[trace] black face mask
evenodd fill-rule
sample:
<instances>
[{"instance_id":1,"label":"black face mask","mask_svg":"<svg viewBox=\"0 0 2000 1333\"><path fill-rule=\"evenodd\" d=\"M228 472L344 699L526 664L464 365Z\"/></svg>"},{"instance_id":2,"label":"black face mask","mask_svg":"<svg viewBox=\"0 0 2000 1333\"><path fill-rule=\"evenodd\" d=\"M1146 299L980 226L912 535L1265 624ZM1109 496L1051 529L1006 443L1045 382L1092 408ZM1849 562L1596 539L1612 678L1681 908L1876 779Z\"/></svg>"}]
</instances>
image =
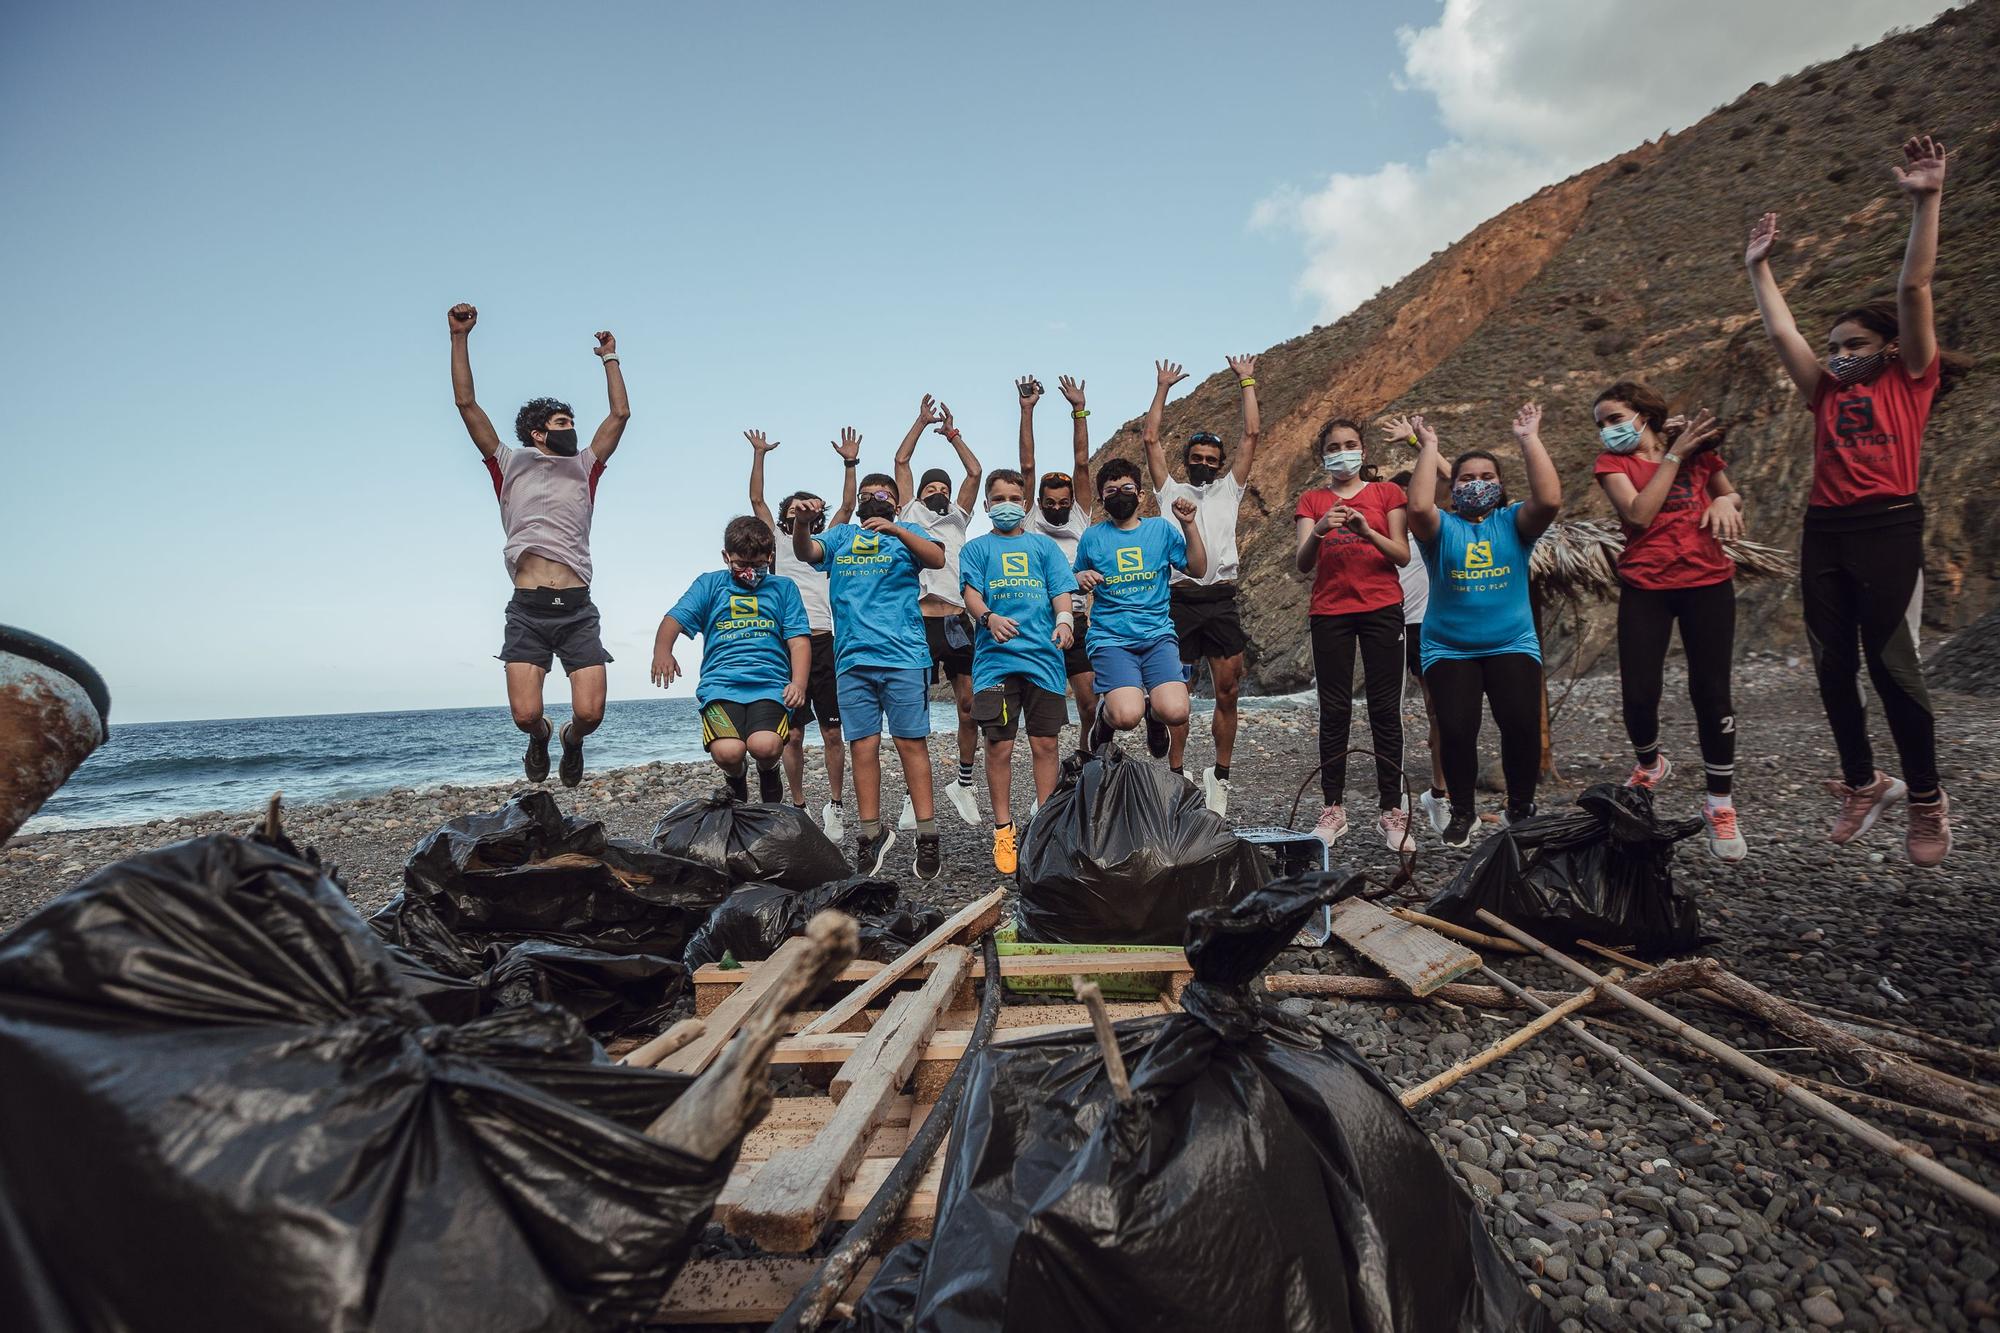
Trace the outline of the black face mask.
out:
<instances>
[{"instance_id":1,"label":"black face mask","mask_svg":"<svg viewBox=\"0 0 2000 1333\"><path fill-rule=\"evenodd\" d=\"M1139 497L1134 493L1120 491L1108 496L1103 499L1104 508L1113 519L1121 522L1130 518L1136 513L1139 505Z\"/></svg>"},{"instance_id":2,"label":"black face mask","mask_svg":"<svg viewBox=\"0 0 2000 1333\"><path fill-rule=\"evenodd\" d=\"M545 446L550 453L560 456L573 457L579 452L578 433L573 427L559 430L552 429L545 432Z\"/></svg>"},{"instance_id":3,"label":"black face mask","mask_svg":"<svg viewBox=\"0 0 2000 1333\"><path fill-rule=\"evenodd\" d=\"M1213 482L1219 474L1219 466L1202 463L1188 463L1187 468L1189 483L1195 486L1205 486Z\"/></svg>"},{"instance_id":4,"label":"black face mask","mask_svg":"<svg viewBox=\"0 0 2000 1333\"><path fill-rule=\"evenodd\" d=\"M861 500L858 504L856 512L861 519L887 519L893 517L896 508L891 502L874 497L869 497Z\"/></svg>"},{"instance_id":5,"label":"black face mask","mask_svg":"<svg viewBox=\"0 0 2000 1333\"><path fill-rule=\"evenodd\" d=\"M1065 504L1058 506L1044 504L1040 506L1044 519L1053 526L1066 526L1070 521L1073 509L1073 504Z\"/></svg>"},{"instance_id":6,"label":"black face mask","mask_svg":"<svg viewBox=\"0 0 2000 1333\"><path fill-rule=\"evenodd\" d=\"M943 494L933 494L923 498L921 502L926 507L936 514L943 515L947 513L950 507L950 498Z\"/></svg>"}]
</instances>

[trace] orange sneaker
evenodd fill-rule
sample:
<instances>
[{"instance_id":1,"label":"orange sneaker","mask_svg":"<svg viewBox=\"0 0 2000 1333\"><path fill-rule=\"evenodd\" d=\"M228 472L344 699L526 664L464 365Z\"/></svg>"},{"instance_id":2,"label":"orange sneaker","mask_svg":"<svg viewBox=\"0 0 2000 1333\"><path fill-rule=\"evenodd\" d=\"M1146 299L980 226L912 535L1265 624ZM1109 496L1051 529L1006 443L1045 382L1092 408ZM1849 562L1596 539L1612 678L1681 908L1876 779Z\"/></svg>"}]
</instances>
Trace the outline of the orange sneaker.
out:
<instances>
[{"instance_id":1,"label":"orange sneaker","mask_svg":"<svg viewBox=\"0 0 2000 1333\"><path fill-rule=\"evenodd\" d=\"M1657 762L1654 767L1636 766L1626 781L1625 786L1652 790L1665 782L1672 772L1672 764L1663 751L1657 757Z\"/></svg>"},{"instance_id":2,"label":"orange sneaker","mask_svg":"<svg viewBox=\"0 0 2000 1333\"><path fill-rule=\"evenodd\" d=\"M1747 844L1741 833L1736 810L1732 806L1705 806L1703 816L1708 832L1708 847L1712 855L1726 862L1741 861L1747 854Z\"/></svg>"},{"instance_id":3,"label":"orange sneaker","mask_svg":"<svg viewBox=\"0 0 2000 1333\"><path fill-rule=\"evenodd\" d=\"M996 870L1003 875L1012 876L1017 872L1017 854L1015 830L1013 824L994 828L992 857Z\"/></svg>"}]
</instances>

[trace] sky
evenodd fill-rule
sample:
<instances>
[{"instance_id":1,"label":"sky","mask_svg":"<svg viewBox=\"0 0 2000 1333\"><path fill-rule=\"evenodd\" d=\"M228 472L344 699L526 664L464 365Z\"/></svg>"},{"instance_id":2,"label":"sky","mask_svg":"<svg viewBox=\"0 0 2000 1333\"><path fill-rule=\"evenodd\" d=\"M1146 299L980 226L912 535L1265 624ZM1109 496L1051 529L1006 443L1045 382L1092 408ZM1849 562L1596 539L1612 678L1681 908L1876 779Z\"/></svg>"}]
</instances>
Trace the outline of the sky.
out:
<instances>
[{"instance_id":1,"label":"sky","mask_svg":"<svg viewBox=\"0 0 2000 1333\"><path fill-rule=\"evenodd\" d=\"M987 468L1015 463L1015 376L1034 372L1051 388L1039 415L1044 458L1068 447L1057 374L1084 376L1100 437L1145 408L1158 356L1205 374L1347 311L1503 206L1771 80L1938 13L1940 0L1470 0L1252 5L597 4L108 4L8 5L0 31L0 385L9 406L0 483L1 620L66 643L103 671L120 722L503 703L498 651L508 586L493 490L451 404L445 310L462 299L480 307L471 351L480 400L505 433L520 402L547 393L575 403L586 440L606 406L590 333L615 331L634 415L599 490L592 547L614 699L645 696L654 626L694 576L717 565L722 525L747 507L748 427L776 437L768 493L839 486L831 441L849 424L884 469L926 391L944 399ZM951 463L945 441L927 434L915 467Z\"/></svg>"}]
</instances>

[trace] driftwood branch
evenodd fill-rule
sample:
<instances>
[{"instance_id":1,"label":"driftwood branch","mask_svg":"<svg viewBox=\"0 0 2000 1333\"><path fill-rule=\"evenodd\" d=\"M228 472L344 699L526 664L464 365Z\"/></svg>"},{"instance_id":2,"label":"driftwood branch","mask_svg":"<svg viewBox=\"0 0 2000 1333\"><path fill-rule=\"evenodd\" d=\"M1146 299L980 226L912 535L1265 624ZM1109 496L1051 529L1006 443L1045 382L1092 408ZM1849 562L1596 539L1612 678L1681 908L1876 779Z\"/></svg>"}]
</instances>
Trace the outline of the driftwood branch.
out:
<instances>
[{"instance_id":1,"label":"driftwood branch","mask_svg":"<svg viewBox=\"0 0 2000 1333\"><path fill-rule=\"evenodd\" d=\"M706 1033L707 1025L701 1018L687 1018L679 1021L626 1054L618 1063L647 1068L656 1066L668 1056L683 1048Z\"/></svg>"},{"instance_id":2,"label":"driftwood branch","mask_svg":"<svg viewBox=\"0 0 2000 1333\"><path fill-rule=\"evenodd\" d=\"M1264 977L1266 991L1342 999L1416 1002L1405 988L1384 978L1279 973ZM1628 988L1634 995L1651 998L1702 985L1717 965L1705 959L1673 963L1633 980ZM1523 1007L1521 1001L1498 987L1451 982L1427 994L1423 1000L1492 1009ZM1527 991L1535 1000L1552 1007L1571 999L1571 992ZM1620 1006L1601 996L1585 1010L1613 1011Z\"/></svg>"},{"instance_id":3,"label":"driftwood branch","mask_svg":"<svg viewBox=\"0 0 2000 1333\"><path fill-rule=\"evenodd\" d=\"M1402 1093L1399 1097L1404 1108L1412 1108L1436 1093L1450 1087L1470 1073L1495 1062L1596 999L1603 987L1601 983L1580 992L1554 1007L1545 1008L1540 1014L1518 1029L1502 1037L1483 1050L1441 1072L1432 1078ZM1623 970L1613 969L1607 976L1607 982L1622 981L1625 977Z\"/></svg>"},{"instance_id":4,"label":"driftwood branch","mask_svg":"<svg viewBox=\"0 0 2000 1333\"><path fill-rule=\"evenodd\" d=\"M1074 993L1089 1012L1096 1038L1104 1059L1107 1074L1117 1100L1121 1106L1131 1105L1133 1095L1120 1049L1098 984L1079 975L1070 977Z\"/></svg>"}]
</instances>

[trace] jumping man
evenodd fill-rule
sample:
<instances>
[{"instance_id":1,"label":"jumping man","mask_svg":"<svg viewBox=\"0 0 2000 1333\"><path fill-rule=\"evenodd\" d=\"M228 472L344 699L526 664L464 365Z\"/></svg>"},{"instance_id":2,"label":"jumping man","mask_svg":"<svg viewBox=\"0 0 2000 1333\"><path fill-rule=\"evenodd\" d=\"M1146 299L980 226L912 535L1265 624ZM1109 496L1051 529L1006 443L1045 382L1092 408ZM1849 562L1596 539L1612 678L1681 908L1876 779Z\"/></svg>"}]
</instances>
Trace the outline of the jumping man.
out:
<instances>
[{"instance_id":1,"label":"jumping man","mask_svg":"<svg viewBox=\"0 0 2000 1333\"><path fill-rule=\"evenodd\" d=\"M1028 512L1027 530L1055 541L1065 560L1073 565L1079 542L1090 521L1089 433L1084 381L1064 375L1058 385L1071 410L1073 464L1071 473L1051 472L1041 476L1036 491L1036 505ZM1081 753L1095 723L1096 699L1087 647L1088 617L1080 595L1071 599L1076 606L1071 641L1064 653L1064 670L1078 711L1078 748ZM1033 412L1044 391L1039 381L1030 376L1017 381L1021 402L1019 445L1021 474L1032 481L1036 476Z\"/></svg>"}]
</instances>

